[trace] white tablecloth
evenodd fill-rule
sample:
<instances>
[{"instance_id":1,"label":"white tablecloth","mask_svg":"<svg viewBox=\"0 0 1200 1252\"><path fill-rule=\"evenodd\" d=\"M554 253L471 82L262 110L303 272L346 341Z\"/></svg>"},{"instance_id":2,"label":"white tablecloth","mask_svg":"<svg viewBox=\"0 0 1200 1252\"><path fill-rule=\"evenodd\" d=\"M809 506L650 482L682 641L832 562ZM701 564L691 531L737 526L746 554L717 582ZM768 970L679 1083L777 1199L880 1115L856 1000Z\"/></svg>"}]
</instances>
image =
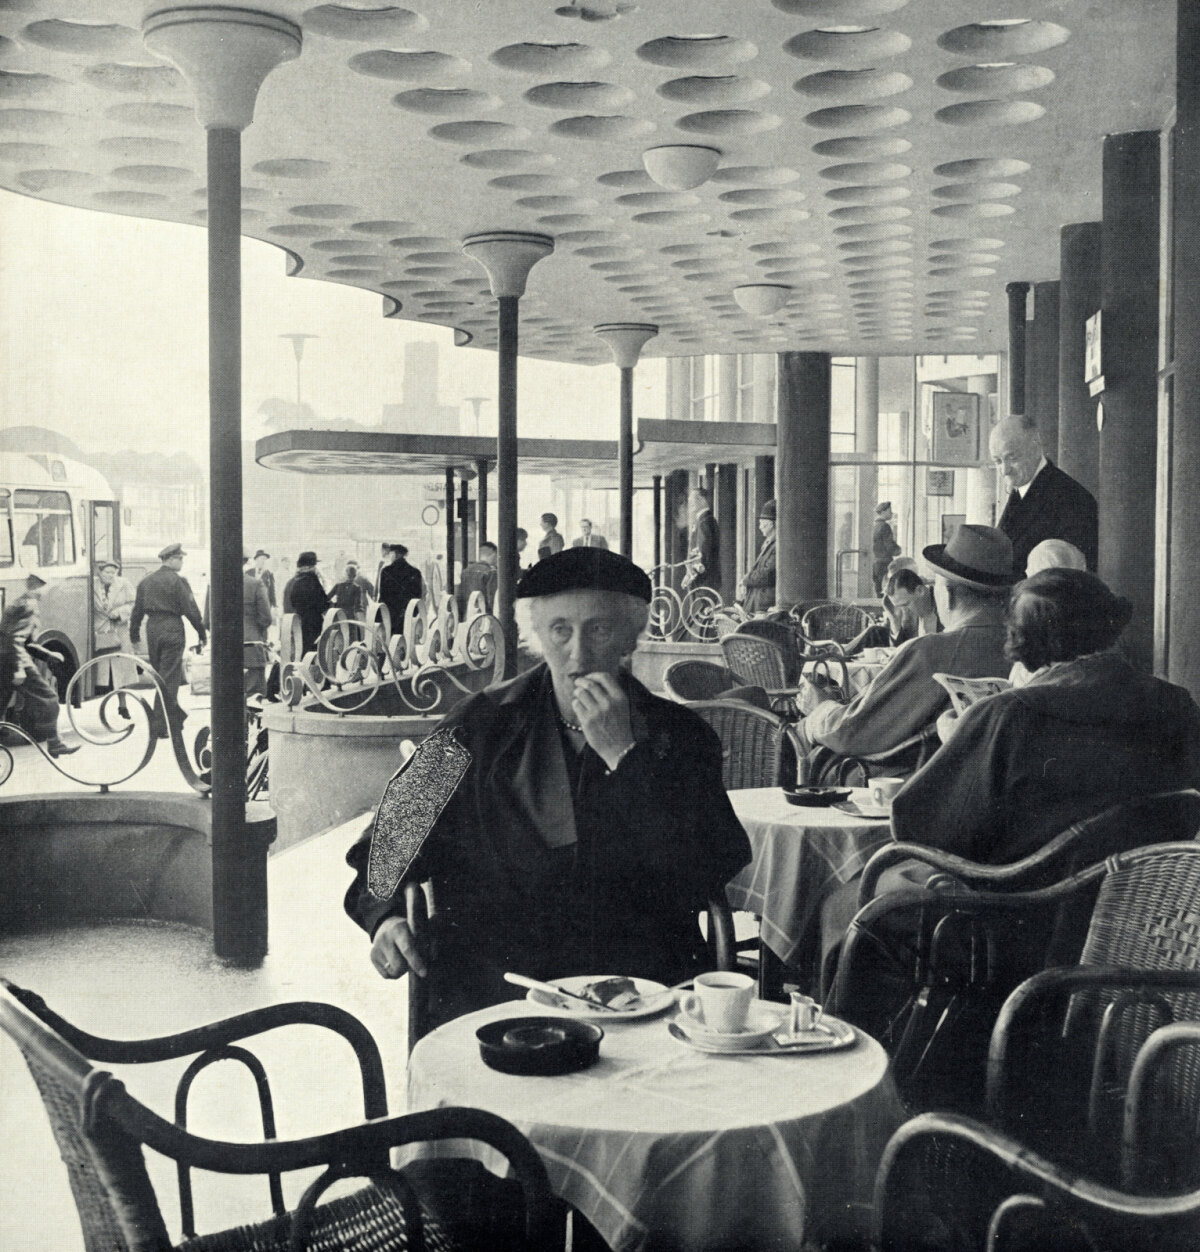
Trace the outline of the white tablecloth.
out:
<instances>
[{"instance_id":1,"label":"white tablecloth","mask_svg":"<svg viewBox=\"0 0 1200 1252\"><path fill-rule=\"evenodd\" d=\"M845 662L850 688L848 695L852 697L867 687L873 679L884 667L888 657L871 659L853 659ZM827 663L819 660L806 662L802 669L803 677L808 678L818 671L840 683L842 672L841 663L831 658ZM800 711L806 716L817 704L816 693L802 690L800 697ZM885 649L877 649L872 651L883 653Z\"/></svg>"},{"instance_id":2,"label":"white tablecloth","mask_svg":"<svg viewBox=\"0 0 1200 1252\"><path fill-rule=\"evenodd\" d=\"M865 1035L847 1050L808 1056L716 1056L696 1053L667 1034L668 1014L633 1022L606 1022L599 1063L582 1073L552 1078L510 1076L491 1071L481 1061L474 1031L486 1021L538 1011L520 1002L487 1008L454 1020L417 1043L408 1067L408 1109L415 1111L456 1104L484 1108L510 1120L528 1136L543 1157L554 1191L586 1215L616 1252L662 1248L708 1251L799 1249L804 1239L867 1231L874 1173L883 1147L904 1116L881 1046ZM495 1168L503 1163L482 1147L475 1154Z\"/></svg>"},{"instance_id":3,"label":"white tablecloth","mask_svg":"<svg viewBox=\"0 0 1200 1252\"><path fill-rule=\"evenodd\" d=\"M792 806L779 788L737 790L729 793L734 810L747 832L752 848L752 861L726 886L730 907L759 915L763 942L785 963L793 963L814 931L820 904L830 892L856 875L877 849L891 840L888 821L857 818L836 809ZM866 798L866 791L855 791L852 797Z\"/></svg>"}]
</instances>

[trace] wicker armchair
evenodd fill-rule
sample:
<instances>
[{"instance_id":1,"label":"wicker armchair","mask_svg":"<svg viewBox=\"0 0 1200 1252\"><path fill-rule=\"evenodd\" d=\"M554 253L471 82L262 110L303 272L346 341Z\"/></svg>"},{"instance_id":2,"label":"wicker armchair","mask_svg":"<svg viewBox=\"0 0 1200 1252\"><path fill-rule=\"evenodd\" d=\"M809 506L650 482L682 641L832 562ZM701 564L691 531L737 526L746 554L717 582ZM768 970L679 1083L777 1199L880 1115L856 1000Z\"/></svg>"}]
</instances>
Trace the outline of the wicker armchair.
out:
<instances>
[{"instance_id":1,"label":"wicker armchair","mask_svg":"<svg viewBox=\"0 0 1200 1252\"><path fill-rule=\"evenodd\" d=\"M869 627L875 624L875 618L865 609L852 603L829 602L812 606L805 611L800 621L801 632L810 640L830 640L843 645L850 643Z\"/></svg>"},{"instance_id":2,"label":"wicker armchair","mask_svg":"<svg viewBox=\"0 0 1200 1252\"><path fill-rule=\"evenodd\" d=\"M906 1252L934 1241L939 1248L1029 1247L1121 1250L1200 1247L1200 1021L1200 956L1195 919L1200 911L1200 847L1191 842L1135 849L1077 876L1102 881L1081 965L1043 971L1011 994L994 1028L989 1059L986 1124L963 1117L926 1114L900 1128L885 1153L876 1188L876 1248Z\"/></svg>"},{"instance_id":3,"label":"wicker armchair","mask_svg":"<svg viewBox=\"0 0 1200 1252\"><path fill-rule=\"evenodd\" d=\"M726 667L707 660L679 660L669 665L664 673L663 679L664 689L668 697L682 703L721 698L723 694L737 685L738 681Z\"/></svg>"},{"instance_id":4,"label":"wicker armchair","mask_svg":"<svg viewBox=\"0 0 1200 1252\"><path fill-rule=\"evenodd\" d=\"M544 1167L531 1145L509 1122L478 1109L450 1108L388 1118L382 1063L374 1040L357 1019L333 1006L311 1003L276 1005L172 1036L138 1041L115 1041L91 1036L67 1023L33 994L6 982L0 984L0 1026L19 1047L41 1093L70 1178L88 1252L163 1252L174 1247L194 1252L222 1249L299 1252L303 1248L413 1249L494 1246L508 1236L498 1225L457 1230L443 1203L429 1208L406 1172L391 1169L389 1149L402 1144L445 1139L479 1139L503 1153L518 1179L525 1199L524 1230L515 1232L520 1245L533 1250L555 1246L555 1216ZM299 1140L276 1140L270 1088L260 1061L239 1042L264 1031L299 1023L326 1027L349 1041L359 1061L366 1122L340 1130ZM244 1063L256 1082L264 1130L264 1143L224 1142L197 1136L186 1131L188 1090L197 1073L218 1059ZM194 1230L190 1170L267 1176L274 1217L256 1225L197 1237ZM161 1118L128 1094L122 1082L90 1062L132 1064L173 1060L198 1053L178 1083L174 1124ZM176 1245L169 1236L143 1161L143 1145L177 1162L184 1240ZM292 1213L283 1206L281 1174L319 1166L324 1167ZM331 1183L357 1177L370 1178L370 1185L325 1204L316 1203Z\"/></svg>"},{"instance_id":5,"label":"wicker armchair","mask_svg":"<svg viewBox=\"0 0 1200 1252\"><path fill-rule=\"evenodd\" d=\"M727 790L793 785L795 781L796 741L794 732L784 718L739 701L722 700L695 703L689 706L717 732L723 747L723 783Z\"/></svg>"},{"instance_id":6,"label":"wicker armchair","mask_svg":"<svg viewBox=\"0 0 1200 1252\"><path fill-rule=\"evenodd\" d=\"M894 986L895 1008L882 1032L891 1051L897 1080L915 1105L942 1101L974 1110L979 1104L986 1041L1006 997L1021 980L1049 965L1078 960L1100 885L1103 859L1147 843L1192 839L1200 825L1200 792L1181 790L1143 797L1112 807L1072 825L1029 858L1004 866L979 865L926 847L900 843L879 850L865 868L859 886L859 909L839 946L827 949L822 971L824 997L832 1012L866 1024L870 1006L878 1002L880 948L906 954L907 987ZM874 894L883 871L902 860L918 860L941 872L923 887Z\"/></svg>"},{"instance_id":7,"label":"wicker armchair","mask_svg":"<svg viewBox=\"0 0 1200 1252\"><path fill-rule=\"evenodd\" d=\"M801 652L801 637L789 622L756 617L738 626L738 634L766 640L778 646L784 665L784 686L792 686L800 682L802 665Z\"/></svg>"}]
</instances>

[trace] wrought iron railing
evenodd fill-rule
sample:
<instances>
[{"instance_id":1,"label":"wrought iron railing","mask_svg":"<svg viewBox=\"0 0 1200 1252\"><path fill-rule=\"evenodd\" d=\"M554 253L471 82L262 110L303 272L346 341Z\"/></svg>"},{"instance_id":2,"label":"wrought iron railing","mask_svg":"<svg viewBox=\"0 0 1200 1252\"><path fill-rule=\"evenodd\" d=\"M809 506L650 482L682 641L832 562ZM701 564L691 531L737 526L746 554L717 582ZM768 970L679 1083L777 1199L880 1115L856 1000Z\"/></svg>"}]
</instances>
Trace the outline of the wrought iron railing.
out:
<instances>
[{"instance_id":1,"label":"wrought iron railing","mask_svg":"<svg viewBox=\"0 0 1200 1252\"><path fill-rule=\"evenodd\" d=\"M342 715L365 711L382 690L392 690L408 715L442 714L463 697L498 683L504 674L505 640L498 620L486 612L481 594L475 591L468 601L468 615L461 621L456 598L444 594L432 609L427 598L409 602L400 632L394 633L389 610L381 603L372 601L364 619L351 618L338 608L327 611L314 647L302 655L302 627L295 614L285 614L281 626L281 699L290 707L314 703L331 713Z\"/></svg>"},{"instance_id":2,"label":"wrought iron railing","mask_svg":"<svg viewBox=\"0 0 1200 1252\"><path fill-rule=\"evenodd\" d=\"M57 773L70 781L105 792L137 775L150 763L161 741L157 732L164 719L173 755L182 777L196 792L207 795L211 787L185 745L181 726L172 719L155 718L153 699L147 700L145 687L122 686L101 696L98 703L84 705L81 698L92 672L117 660L131 663L142 677L148 679L162 707L166 693L160 676L144 658L125 653L109 654L84 662L71 677L63 700L71 730L87 746L111 748L123 743L136 743L143 733L146 739L139 756L131 763L127 755L114 769L95 769L96 765L116 764L114 756L86 752L82 756L54 757L44 743L39 742L12 721L0 720L4 736L19 739L32 746ZM7 782L14 772L15 760L9 743L0 742L0 787ZM84 707L98 715L100 730L90 727L80 718Z\"/></svg>"},{"instance_id":3,"label":"wrought iron railing","mask_svg":"<svg viewBox=\"0 0 1200 1252\"><path fill-rule=\"evenodd\" d=\"M673 564L661 564L651 569L652 595L647 636L652 640L667 641L708 642L717 639L728 621L746 620L746 613L738 605L726 605L719 590L706 586L684 586L690 565L686 561Z\"/></svg>"}]
</instances>

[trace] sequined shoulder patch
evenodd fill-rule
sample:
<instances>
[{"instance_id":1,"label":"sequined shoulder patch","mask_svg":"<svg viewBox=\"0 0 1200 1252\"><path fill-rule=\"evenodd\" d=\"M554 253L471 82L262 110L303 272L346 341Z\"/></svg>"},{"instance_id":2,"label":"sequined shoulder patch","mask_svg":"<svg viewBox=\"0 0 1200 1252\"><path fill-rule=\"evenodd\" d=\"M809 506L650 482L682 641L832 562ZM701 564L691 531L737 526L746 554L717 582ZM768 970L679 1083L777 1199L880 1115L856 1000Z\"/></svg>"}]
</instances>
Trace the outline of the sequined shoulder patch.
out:
<instances>
[{"instance_id":1,"label":"sequined shoulder patch","mask_svg":"<svg viewBox=\"0 0 1200 1252\"><path fill-rule=\"evenodd\" d=\"M460 784L472 761L470 751L456 739L451 729L445 727L436 731L419 745L415 753L390 780L383 793L373 825L367 879L369 891L378 899L389 900L447 804Z\"/></svg>"}]
</instances>

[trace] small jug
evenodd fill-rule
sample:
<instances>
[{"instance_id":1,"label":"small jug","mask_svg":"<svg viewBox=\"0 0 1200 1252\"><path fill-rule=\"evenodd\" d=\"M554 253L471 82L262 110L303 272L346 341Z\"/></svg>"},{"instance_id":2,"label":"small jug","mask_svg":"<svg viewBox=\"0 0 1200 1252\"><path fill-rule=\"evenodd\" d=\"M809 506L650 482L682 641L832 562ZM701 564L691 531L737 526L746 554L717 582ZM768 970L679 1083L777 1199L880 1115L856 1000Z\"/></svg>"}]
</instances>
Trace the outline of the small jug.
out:
<instances>
[{"instance_id":1,"label":"small jug","mask_svg":"<svg viewBox=\"0 0 1200 1252\"><path fill-rule=\"evenodd\" d=\"M795 1035L810 1032L818 1027L822 1013L822 1007L815 1002L812 997L793 990L790 994L791 1005L790 1034Z\"/></svg>"}]
</instances>

